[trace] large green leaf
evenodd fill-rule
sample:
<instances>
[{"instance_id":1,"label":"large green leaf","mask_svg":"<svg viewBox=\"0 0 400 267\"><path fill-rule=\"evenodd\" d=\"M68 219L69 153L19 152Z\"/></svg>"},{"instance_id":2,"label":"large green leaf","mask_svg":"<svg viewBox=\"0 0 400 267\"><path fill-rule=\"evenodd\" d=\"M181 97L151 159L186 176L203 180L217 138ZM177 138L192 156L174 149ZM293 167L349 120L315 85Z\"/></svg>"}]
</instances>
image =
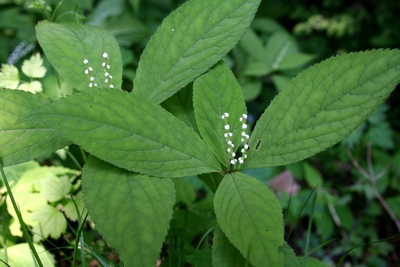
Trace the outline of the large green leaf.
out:
<instances>
[{"instance_id":1,"label":"large green leaf","mask_svg":"<svg viewBox=\"0 0 400 267\"><path fill-rule=\"evenodd\" d=\"M337 143L353 131L377 106L383 102L400 81L400 50L374 50L365 52L346 54L331 58L304 71L291 81L285 88L272 102L257 123L250 140L251 146L249 157L244 164L244 168L249 168L288 164L311 156Z\"/></svg>"},{"instance_id":2,"label":"large green leaf","mask_svg":"<svg viewBox=\"0 0 400 267\"><path fill-rule=\"evenodd\" d=\"M221 167L212 153L196 133L181 121L159 106L140 97L120 90L106 89L96 89L83 91L59 100L27 115L25 119L31 121L37 127L54 127L75 143L81 146L93 155L122 168L150 175L165 177L178 177L198 174L208 172L219 171Z\"/></svg>"},{"instance_id":3,"label":"large green leaf","mask_svg":"<svg viewBox=\"0 0 400 267\"><path fill-rule=\"evenodd\" d=\"M16 90L0 89L0 157L4 166L12 165L28 161L41 156L45 155L70 144L68 140L60 136L52 129L47 128L37 129L26 123L15 125L15 123L22 115L43 105L48 101L43 96L22 91Z\"/></svg>"},{"instance_id":4,"label":"large green leaf","mask_svg":"<svg viewBox=\"0 0 400 267\"><path fill-rule=\"evenodd\" d=\"M110 82L116 88L121 88L122 80L122 64L119 46L114 37L109 33L99 28L84 24L72 24L66 25L48 22L40 22L36 27L37 38L49 61L65 80L75 88L82 90L89 89L90 78L84 71L89 67L93 67L92 75L100 88L109 87ZM108 57L107 64L111 66L108 72L113 77L107 84L105 81L104 68L101 64L104 62L103 53L108 53ZM84 59L88 60L88 64L84 64Z\"/></svg>"},{"instance_id":5,"label":"large green leaf","mask_svg":"<svg viewBox=\"0 0 400 267\"><path fill-rule=\"evenodd\" d=\"M216 226L214 233L212 249L212 259L213 267L227 267L225 266L234 267L241 267L246 266L246 260L236 248L229 241L220 228L220 227Z\"/></svg>"},{"instance_id":6,"label":"large green leaf","mask_svg":"<svg viewBox=\"0 0 400 267\"><path fill-rule=\"evenodd\" d=\"M161 103L207 70L217 62L233 48L244 33L253 18L259 4L260 0L194 0L188 1L167 17L148 43L141 57L134 83L134 91L145 98L157 103Z\"/></svg>"},{"instance_id":7,"label":"large green leaf","mask_svg":"<svg viewBox=\"0 0 400 267\"><path fill-rule=\"evenodd\" d=\"M175 191L173 183L170 179L161 179L132 173L121 169L91 157L86 164L83 171L83 190L85 202L96 227L108 243L117 250L125 266L155 266L158 257L172 217L173 206L175 198Z\"/></svg>"},{"instance_id":8,"label":"large green leaf","mask_svg":"<svg viewBox=\"0 0 400 267\"><path fill-rule=\"evenodd\" d=\"M238 120L243 114L247 113L245 104L241 88L230 69L221 61L208 72L197 79L194 83L194 95L193 97L195 116L198 127L203 138L217 157L221 163L227 166L229 162L230 153L227 152L228 145L224 133L227 131L223 128L226 123L221 117L227 111L230 116L226 119L230 126L229 132L233 133L232 140L237 149L240 143L242 128L242 123Z\"/></svg>"},{"instance_id":9,"label":"large green leaf","mask_svg":"<svg viewBox=\"0 0 400 267\"><path fill-rule=\"evenodd\" d=\"M283 266L283 255L279 253L278 248L284 243L283 234L283 224L282 211L279 202L275 196L266 185L251 177L242 173L236 172L226 175L219 186L214 199L214 205L218 223L230 242L249 260L251 264L257 267L274 266Z\"/></svg>"}]
</instances>

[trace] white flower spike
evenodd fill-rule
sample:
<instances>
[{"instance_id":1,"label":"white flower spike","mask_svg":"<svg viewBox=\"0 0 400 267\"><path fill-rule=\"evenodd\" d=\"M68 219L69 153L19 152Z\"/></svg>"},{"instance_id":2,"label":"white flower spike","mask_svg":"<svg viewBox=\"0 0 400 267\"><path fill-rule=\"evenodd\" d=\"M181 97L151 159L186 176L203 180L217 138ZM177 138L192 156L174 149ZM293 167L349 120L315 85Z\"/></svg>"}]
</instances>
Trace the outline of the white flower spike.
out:
<instances>
[{"instance_id":1,"label":"white flower spike","mask_svg":"<svg viewBox=\"0 0 400 267\"><path fill-rule=\"evenodd\" d=\"M228 122L229 113L226 112L221 115L221 119L225 121L224 128L225 130L224 137L228 146L227 151L229 154L229 161L232 166L233 164L235 169L235 163L239 163L239 166L244 163L244 160L248 157L247 152L250 148L248 144L249 136L246 132L246 130L248 127L247 122L247 118L248 118L247 114L242 114L239 120L242 124L241 128L242 130L241 135L241 139L240 139L243 146L240 150L241 156L237 158L235 157L237 156L234 149L235 146L231 138L233 137L233 133L229 132L230 126Z\"/></svg>"}]
</instances>

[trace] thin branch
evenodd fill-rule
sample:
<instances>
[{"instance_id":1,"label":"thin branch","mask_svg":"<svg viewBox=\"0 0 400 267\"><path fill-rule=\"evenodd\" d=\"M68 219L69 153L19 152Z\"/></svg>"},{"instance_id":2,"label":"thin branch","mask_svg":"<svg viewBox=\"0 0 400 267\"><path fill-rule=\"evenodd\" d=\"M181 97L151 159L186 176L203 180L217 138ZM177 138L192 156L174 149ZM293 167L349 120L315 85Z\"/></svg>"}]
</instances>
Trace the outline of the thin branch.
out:
<instances>
[{"instance_id":1,"label":"thin branch","mask_svg":"<svg viewBox=\"0 0 400 267\"><path fill-rule=\"evenodd\" d=\"M398 219L381 194L377 186L376 182L377 178L373 169L372 158L372 148L371 144L368 144L367 151L367 161L368 169L369 173L368 173L360 166L358 162L354 157L349 149L347 147L346 151L355 168L366 178L370 181L376 197L382 206L395 224L398 229L398 230L400 234L400 220ZM384 170L386 171L384 173L380 172L380 176L379 178L384 175L388 168L388 166L386 166Z\"/></svg>"}]
</instances>

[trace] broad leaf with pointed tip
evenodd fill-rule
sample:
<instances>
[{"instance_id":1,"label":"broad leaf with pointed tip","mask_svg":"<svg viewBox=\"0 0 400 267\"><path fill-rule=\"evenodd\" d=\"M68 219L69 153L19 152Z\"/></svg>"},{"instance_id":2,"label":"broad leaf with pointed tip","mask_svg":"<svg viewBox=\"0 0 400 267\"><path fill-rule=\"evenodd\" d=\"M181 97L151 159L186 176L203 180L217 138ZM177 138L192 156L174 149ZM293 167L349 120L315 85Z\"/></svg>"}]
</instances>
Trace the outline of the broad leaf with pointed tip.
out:
<instances>
[{"instance_id":1,"label":"broad leaf with pointed tip","mask_svg":"<svg viewBox=\"0 0 400 267\"><path fill-rule=\"evenodd\" d=\"M309 157L329 147L342 140L363 122L388 96L400 81L400 50L375 50L341 55L331 58L308 69L294 78L272 102L257 123L250 140L251 144L248 157L244 164L243 168L250 168L289 164Z\"/></svg>"},{"instance_id":2,"label":"broad leaf with pointed tip","mask_svg":"<svg viewBox=\"0 0 400 267\"><path fill-rule=\"evenodd\" d=\"M254 178L239 172L234 172L225 176L215 193L214 204L217 220L220 227L228 239L242 254L250 263L256 267L275 266L283 266L283 256L277 249L284 244L283 233L283 224L282 211L278 200L268 187Z\"/></svg>"},{"instance_id":3,"label":"broad leaf with pointed tip","mask_svg":"<svg viewBox=\"0 0 400 267\"><path fill-rule=\"evenodd\" d=\"M57 23L45 22L39 22L36 28L37 38L48 60L67 82L79 90L89 89L90 76L84 73L89 66L93 69L91 73L95 80L93 82L97 83L99 88L104 88L109 87L110 82L116 88L121 88L122 80L122 63L120 51L118 43L112 35L104 30L87 24L70 24L66 25ZM101 64L105 61L102 54L106 52L108 55L107 65L111 66L107 71L113 78L106 84L105 69ZM88 63L84 64L84 59L88 59Z\"/></svg>"},{"instance_id":4,"label":"broad leaf with pointed tip","mask_svg":"<svg viewBox=\"0 0 400 267\"><path fill-rule=\"evenodd\" d=\"M17 90L0 89L0 156L4 166L8 166L28 161L33 159L50 153L66 146L72 143L55 132L55 129L45 128L38 129L27 123L22 123L15 125L16 121L24 114L37 108L43 105L49 101L43 96Z\"/></svg>"},{"instance_id":5,"label":"broad leaf with pointed tip","mask_svg":"<svg viewBox=\"0 0 400 267\"><path fill-rule=\"evenodd\" d=\"M237 248L232 245L220 228L217 226L214 231L213 243L212 248L212 259L213 267L223 267L227 266L232 267L241 267L246 266L246 259L242 255Z\"/></svg>"},{"instance_id":6,"label":"broad leaf with pointed tip","mask_svg":"<svg viewBox=\"0 0 400 267\"><path fill-rule=\"evenodd\" d=\"M163 177L178 177L198 174L208 172L220 171L220 166L217 160L202 139L184 123L159 106L140 97L120 90L103 89L88 90L66 97L32 112L25 116L25 120L32 122L37 127L51 127L56 129L66 137L82 147L92 154L108 162L125 169L151 175Z\"/></svg>"},{"instance_id":7,"label":"broad leaf with pointed tip","mask_svg":"<svg viewBox=\"0 0 400 267\"><path fill-rule=\"evenodd\" d=\"M236 148L239 147L242 129L242 123L238 120L243 114L247 113L245 104L241 88L230 69L222 61L205 73L194 82L194 113L198 127L203 138L209 146L220 162L226 166L230 164L229 161L230 153L227 152L228 145L224 135L227 131L223 128L227 122L230 127L229 132L233 133L232 141ZM226 112L230 114L226 122L221 117Z\"/></svg>"},{"instance_id":8,"label":"broad leaf with pointed tip","mask_svg":"<svg viewBox=\"0 0 400 267\"><path fill-rule=\"evenodd\" d=\"M161 103L206 71L225 56L237 43L251 22L261 0L193 0L185 3L167 17L149 41L140 59L136 77L134 83L134 91L145 98L157 103Z\"/></svg>"},{"instance_id":9,"label":"broad leaf with pointed tip","mask_svg":"<svg viewBox=\"0 0 400 267\"><path fill-rule=\"evenodd\" d=\"M116 167L93 157L90 157L84 168L82 176L84 199L90 214L97 228L109 245L116 249L125 266L154 266L161 250L162 243L166 235L172 215L175 193L173 182L169 179L163 179L136 174Z\"/></svg>"}]
</instances>

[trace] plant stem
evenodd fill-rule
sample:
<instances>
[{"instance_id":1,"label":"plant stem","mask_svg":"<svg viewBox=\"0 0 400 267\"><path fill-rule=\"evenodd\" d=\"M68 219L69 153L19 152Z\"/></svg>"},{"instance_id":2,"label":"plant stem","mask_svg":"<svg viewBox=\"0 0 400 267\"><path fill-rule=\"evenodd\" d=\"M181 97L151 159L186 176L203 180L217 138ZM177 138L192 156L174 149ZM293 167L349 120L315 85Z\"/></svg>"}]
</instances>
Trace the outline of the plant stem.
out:
<instances>
[{"instance_id":1,"label":"plant stem","mask_svg":"<svg viewBox=\"0 0 400 267\"><path fill-rule=\"evenodd\" d=\"M376 177L373 169L372 160L372 148L371 144L368 144L367 151L367 158L368 172L366 171L362 168L354 157L349 149L346 149L346 151L355 168L365 177L370 181L376 197L381 205L383 207L390 217L395 224L400 234L400 222L381 194L378 188L376 183L377 177Z\"/></svg>"}]
</instances>

